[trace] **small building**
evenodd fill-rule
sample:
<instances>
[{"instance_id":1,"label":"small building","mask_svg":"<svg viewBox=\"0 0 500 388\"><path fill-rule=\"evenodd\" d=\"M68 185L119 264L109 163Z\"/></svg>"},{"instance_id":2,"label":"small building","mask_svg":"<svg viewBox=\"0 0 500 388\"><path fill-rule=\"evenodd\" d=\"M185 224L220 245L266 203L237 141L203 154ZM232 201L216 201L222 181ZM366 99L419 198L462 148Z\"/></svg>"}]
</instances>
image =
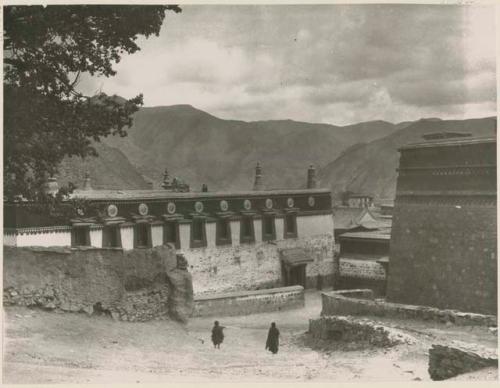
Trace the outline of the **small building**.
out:
<instances>
[{"instance_id":1,"label":"small building","mask_svg":"<svg viewBox=\"0 0 500 388\"><path fill-rule=\"evenodd\" d=\"M334 232L336 242L338 243L338 239L341 234L348 232L367 231L381 229L390 229L391 225L391 219L382 219L378 217L370 210L366 208L348 207L342 206L344 207L335 207L333 213L335 229Z\"/></svg>"},{"instance_id":2,"label":"small building","mask_svg":"<svg viewBox=\"0 0 500 388\"><path fill-rule=\"evenodd\" d=\"M356 208L368 208L373 206L373 196L367 194L359 193L347 193L346 197L344 201L344 205L349 207Z\"/></svg>"},{"instance_id":3,"label":"small building","mask_svg":"<svg viewBox=\"0 0 500 388\"><path fill-rule=\"evenodd\" d=\"M253 190L233 192L188 192L185 186L176 186L166 173L163 190L93 190L88 176L83 190L74 192L72 200L65 204L66 211L56 217L37 213L34 203L4 203L4 246L52 246L91 247L101 249L143 249L169 244L187 259L192 276L195 294L285 286L298 284L308 287L325 287L333 284L333 261L334 229L331 204L332 198L330 190L317 188L313 170L308 171L308 188L297 190L262 190L262 168L258 166Z\"/></svg>"},{"instance_id":4,"label":"small building","mask_svg":"<svg viewBox=\"0 0 500 388\"><path fill-rule=\"evenodd\" d=\"M387 296L388 301L453 309L469 312L497 314L497 168L496 141L495 137L485 138L464 137L460 138L444 138L412 144L400 148L400 158L390 246L390 270L388 279Z\"/></svg>"},{"instance_id":5,"label":"small building","mask_svg":"<svg viewBox=\"0 0 500 388\"><path fill-rule=\"evenodd\" d=\"M350 289L369 288L373 290L375 295L384 296L386 292L387 276L389 265L390 229L373 231L345 233L339 236L339 243L340 247L339 258L339 265L340 271L339 282L336 286L337 289Z\"/></svg>"}]
</instances>

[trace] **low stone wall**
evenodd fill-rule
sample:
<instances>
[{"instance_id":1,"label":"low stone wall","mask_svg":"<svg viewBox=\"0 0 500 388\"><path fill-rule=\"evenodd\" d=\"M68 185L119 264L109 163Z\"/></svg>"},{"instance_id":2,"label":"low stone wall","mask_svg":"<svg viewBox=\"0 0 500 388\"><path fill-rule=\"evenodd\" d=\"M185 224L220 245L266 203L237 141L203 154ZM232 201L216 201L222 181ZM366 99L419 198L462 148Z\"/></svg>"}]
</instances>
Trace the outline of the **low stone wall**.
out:
<instances>
[{"instance_id":1,"label":"low stone wall","mask_svg":"<svg viewBox=\"0 0 500 388\"><path fill-rule=\"evenodd\" d=\"M374 294L372 290L370 289L344 289L342 290L338 290L334 291L335 295L342 296L346 298L351 298L362 299L373 300L374 298Z\"/></svg>"},{"instance_id":2,"label":"low stone wall","mask_svg":"<svg viewBox=\"0 0 500 388\"><path fill-rule=\"evenodd\" d=\"M198 296L194 300L194 311L193 316L230 316L243 315L274 311L297 308L302 308L305 302L304 295L304 288L300 286L285 287L253 291L247 291Z\"/></svg>"},{"instance_id":3,"label":"low stone wall","mask_svg":"<svg viewBox=\"0 0 500 388\"><path fill-rule=\"evenodd\" d=\"M358 278L340 277L337 283L336 288L343 290L346 289L368 289L372 290L375 296L381 298L385 297L386 293L386 280L379 280L362 278Z\"/></svg>"},{"instance_id":4,"label":"low stone wall","mask_svg":"<svg viewBox=\"0 0 500 388\"><path fill-rule=\"evenodd\" d=\"M125 251L114 249L82 248L78 249L59 247L44 248L40 247L4 247L3 269L4 305L17 305L55 310L104 314L110 314L113 318L128 321L143 321L155 318L165 319L172 318L184 321L191 315L193 300L192 280L188 271L177 268L177 260L174 249L164 246L160 246L150 249Z\"/></svg>"},{"instance_id":5,"label":"low stone wall","mask_svg":"<svg viewBox=\"0 0 500 388\"><path fill-rule=\"evenodd\" d=\"M493 366L498 368L498 355L495 349L488 349L476 347L472 347L472 345L455 342L452 346L438 345L433 345L429 352L429 366L428 370L430 377L434 380L444 380L462 374Z\"/></svg>"},{"instance_id":6,"label":"low stone wall","mask_svg":"<svg viewBox=\"0 0 500 388\"><path fill-rule=\"evenodd\" d=\"M448 322L458 325L497 326L497 317L493 315L486 315L473 313L461 312L454 310L443 310L431 307L402 304L386 302L382 300L374 300L373 291L366 289L362 294L364 298L354 297L348 297L346 293L337 291L322 293L322 310L321 315L327 316L334 315L355 315L384 316L408 319L415 319L445 323ZM353 289L348 291L352 293ZM355 290L359 293L361 290Z\"/></svg>"},{"instance_id":7,"label":"low stone wall","mask_svg":"<svg viewBox=\"0 0 500 388\"><path fill-rule=\"evenodd\" d=\"M381 347L389 347L403 343L413 343L415 339L394 329L385 327L369 320L362 320L351 317L325 316L320 318L309 321L309 332L313 339L338 343L346 343L351 346L348 349L353 350L363 348L370 346Z\"/></svg>"}]
</instances>

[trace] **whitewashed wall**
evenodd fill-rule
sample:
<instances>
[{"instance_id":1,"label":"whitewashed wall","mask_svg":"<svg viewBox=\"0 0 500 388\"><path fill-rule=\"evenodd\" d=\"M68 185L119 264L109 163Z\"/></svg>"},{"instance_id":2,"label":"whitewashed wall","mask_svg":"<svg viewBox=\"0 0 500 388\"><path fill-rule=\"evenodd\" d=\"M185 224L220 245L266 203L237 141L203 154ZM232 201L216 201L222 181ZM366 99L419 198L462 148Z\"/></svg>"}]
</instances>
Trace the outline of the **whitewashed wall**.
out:
<instances>
[{"instance_id":1,"label":"whitewashed wall","mask_svg":"<svg viewBox=\"0 0 500 388\"><path fill-rule=\"evenodd\" d=\"M275 226L276 236L276 240L282 240L284 237L284 218L278 218L278 216L275 220Z\"/></svg>"},{"instance_id":2,"label":"whitewashed wall","mask_svg":"<svg viewBox=\"0 0 500 388\"><path fill-rule=\"evenodd\" d=\"M94 247L101 248L102 248L103 233L103 229L101 228L91 228L90 231L90 245Z\"/></svg>"},{"instance_id":3,"label":"whitewashed wall","mask_svg":"<svg viewBox=\"0 0 500 388\"><path fill-rule=\"evenodd\" d=\"M56 246L71 246L71 229L64 229L62 230L58 230L38 232L22 233L17 234L16 239L16 245L20 247L25 246L41 246L45 247Z\"/></svg>"},{"instance_id":4,"label":"whitewashed wall","mask_svg":"<svg viewBox=\"0 0 500 388\"><path fill-rule=\"evenodd\" d=\"M333 215L314 215L312 216L297 216L297 229L299 238L301 237L320 236L318 235L332 234L334 229L333 219Z\"/></svg>"},{"instance_id":5,"label":"whitewashed wall","mask_svg":"<svg viewBox=\"0 0 500 388\"><path fill-rule=\"evenodd\" d=\"M216 246L216 223L214 222L207 222L206 225L206 231L207 247L212 248Z\"/></svg>"},{"instance_id":6,"label":"whitewashed wall","mask_svg":"<svg viewBox=\"0 0 500 388\"><path fill-rule=\"evenodd\" d=\"M134 230L133 226L127 226L129 225L125 226L122 226L120 230L122 242L122 248L126 250L130 250L134 248Z\"/></svg>"},{"instance_id":7,"label":"whitewashed wall","mask_svg":"<svg viewBox=\"0 0 500 388\"><path fill-rule=\"evenodd\" d=\"M254 223L255 239L255 243L259 243L262 242L262 219L254 219Z\"/></svg>"},{"instance_id":8,"label":"whitewashed wall","mask_svg":"<svg viewBox=\"0 0 500 388\"><path fill-rule=\"evenodd\" d=\"M240 244L240 221L238 220L232 220L234 221L230 221L231 228L231 232L232 246L239 246Z\"/></svg>"},{"instance_id":9,"label":"whitewashed wall","mask_svg":"<svg viewBox=\"0 0 500 388\"><path fill-rule=\"evenodd\" d=\"M8 246L16 246L17 244L17 237L15 233L4 233L3 238L3 245Z\"/></svg>"},{"instance_id":10,"label":"whitewashed wall","mask_svg":"<svg viewBox=\"0 0 500 388\"><path fill-rule=\"evenodd\" d=\"M154 248L156 246L163 245L163 226L164 225L161 224L157 225L152 225L151 229L151 233L152 245Z\"/></svg>"},{"instance_id":11,"label":"whitewashed wall","mask_svg":"<svg viewBox=\"0 0 500 388\"><path fill-rule=\"evenodd\" d=\"M190 224L179 224L179 237L180 245L181 249L188 249L190 246Z\"/></svg>"}]
</instances>

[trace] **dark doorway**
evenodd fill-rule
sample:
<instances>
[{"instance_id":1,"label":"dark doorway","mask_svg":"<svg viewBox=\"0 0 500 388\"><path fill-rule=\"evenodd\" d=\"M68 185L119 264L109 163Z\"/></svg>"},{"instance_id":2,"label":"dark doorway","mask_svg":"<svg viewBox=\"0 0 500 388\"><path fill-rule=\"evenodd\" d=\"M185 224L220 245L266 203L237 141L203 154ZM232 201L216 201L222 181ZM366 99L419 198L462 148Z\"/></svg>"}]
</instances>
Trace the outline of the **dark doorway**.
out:
<instances>
[{"instance_id":1,"label":"dark doorway","mask_svg":"<svg viewBox=\"0 0 500 388\"><path fill-rule=\"evenodd\" d=\"M289 266L284 265L283 272L284 285L287 286L300 285L306 288L306 264L301 264L303 265Z\"/></svg>"}]
</instances>

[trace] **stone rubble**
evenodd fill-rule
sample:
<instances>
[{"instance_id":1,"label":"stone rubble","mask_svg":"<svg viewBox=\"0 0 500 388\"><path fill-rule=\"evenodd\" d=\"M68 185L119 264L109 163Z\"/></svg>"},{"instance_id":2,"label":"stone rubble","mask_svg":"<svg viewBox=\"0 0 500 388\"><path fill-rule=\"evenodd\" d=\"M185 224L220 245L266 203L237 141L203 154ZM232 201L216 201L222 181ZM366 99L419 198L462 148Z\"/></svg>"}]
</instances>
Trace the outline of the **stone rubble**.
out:
<instances>
[{"instance_id":1,"label":"stone rubble","mask_svg":"<svg viewBox=\"0 0 500 388\"><path fill-rule=\"evenodd\" d=\"M434 380L444 380L462 374L490 367L498 367L498 353L496 349L490 349L475 345L465 343L457 341L454 341L448 345L434 344L429 351L429 365L428 370L430 377Z\"/></svg>"},{"instance_id":2,"label":"stone rubble","mask_svg":"<svg viewBox=\"0 0 500 388\"><path fill-rule=\"evenodd\" d=\"M313 339L336 343L346 343L348 350L352 350L371 346L378 347L390 347L401 344L411 344L415 343L415 338L398 330L381 325L371 320L352 317L334 316L323 316L321 318L309 321L309 331Z\"/></svg>"}]
</instances>

